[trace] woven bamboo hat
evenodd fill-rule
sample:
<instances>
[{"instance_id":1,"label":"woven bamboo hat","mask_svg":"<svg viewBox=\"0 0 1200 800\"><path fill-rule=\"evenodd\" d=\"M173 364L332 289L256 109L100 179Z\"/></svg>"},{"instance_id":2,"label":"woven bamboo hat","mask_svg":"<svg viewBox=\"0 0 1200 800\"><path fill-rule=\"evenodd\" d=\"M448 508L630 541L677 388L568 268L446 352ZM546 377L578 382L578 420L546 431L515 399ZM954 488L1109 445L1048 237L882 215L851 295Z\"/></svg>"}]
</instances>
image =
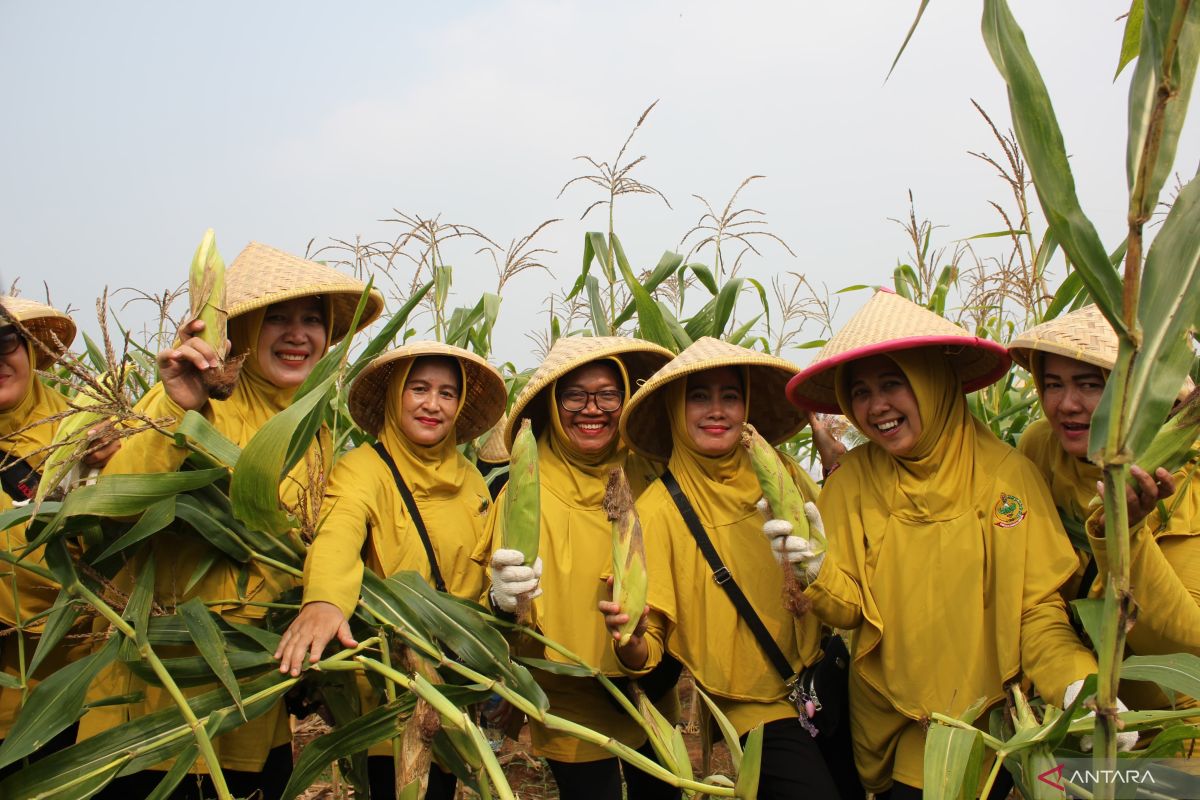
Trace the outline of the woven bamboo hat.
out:
<instances>
[{"instance_id":1,"label":"woven bamboo hat","mask_svg":"<svg viewBox=\"0 0 1200 800\"><path fill-rule=\"evenodd\" d=\"M793 403L808 410L840 414L834 382L837 366L867 357L921 347L938 347L954 365L967 393L994 383L1010 368L1011 360L1005 348L999 343L974 336L950 321L886 289L878 291L821 350L811 364L793 378L787 385L787 397Z\"/></svg>"},{"instance_id":2,"label":"woven bamboo hat","mask_svg":"<svg viewBox=\"0 0 1200 800\"><path fill-rule=\"evenodd\" d=\"M70 317L48 305L20 297L10 296L0 296L0 303L8 313L18 321L42 344L52 353L63 353L71 344L76 334L76 325ZM36 369L46 369L58 359L39 347L34 346ZM7 321L0 320L5 325Z\"/></svg>"},{"instance_id":3,"label":"woven bamboo hat","mask_svg":"<svg viewBox=\"0 0 1200 800\"><path fill-rule=\"evenodd\" d=\"M316 295L328 298L330 311L331 347L350 333L349 326L361 295L366 287L364 283L324 265L297 257L253 241L237 257L227 271L226 296L227 311L230 318L276 303ZM373 289L355 332L364 329L381 315L384 305L383 294Z\"/></svg>"},{"instance_id":4,"label":"woven bamboo hat","mask_svg":"<svg viewBox=\"0 0 1200 800\"><path fill-rule=\"evenodd\" d=\"M509 462L511 457L509 452L504 443L504 435L508 418L506 414L502 414L500 419L488 433L477 453L477 460L491 464L504 464Z\"/></svg>"},{"instance_id":5,"label":"woven bamboo hat","mask_svg":"<svg viewBox=\"0 0 1200 800\"><path fill-rule=\"evenodd\" d=\"M492 428L503 413L507 397L506 388L501 374L476 353L435 341L416 341L377 356L354 380L348 396L348 405L352 418L365 431L376 437L383 427L386 395L393 372L412 359L423 356L443 356L457 359L463 369L464 383L461 393L461 407L455 426L456 441L460 444L471 440Z\"/></svg>"},{"instance_id":6,"label":"woven bamboo hat","mask_svg":"<svg viewBox=\"0 0 1200 800\"><path fill-rule=\"evenodd\" d=\"M630 382L630 392L636 395L641 384L674 356L664 347L635 338L619 337L561 337L556 341L543 361L513 403L503 439L506 448L511 448L522 418L530 418L535 436L540 434L547 423L548 406L544 399L538 400L539 396L559 378L579 367L594 361L607 358L618 358L624 366Z\"/></svg>"},{"instance_id":7,"label":"woven bamboo hat","mask_svg":"<svg viewBox=\"0 0 1200 800\"><path fill-rule=\"evenodd\" d=\"M1089 305L1077 310L1040 324L1018 335L1009 345L1009 352L1016 363L1027 370L1031 370L1034 351L1061 355L1108 370L1113 369L1118 353L1118 337L1097 306Z\"/></svg>"},{"instance_id":8,"label":"woven bamboo hat","mask_svg":"<svg viewBox=\"0 0 1200 800\"><path fill-rule=\"evenodd\" d=\"M632 448L640 454L657 461L668 461L672 451L671 429L667 422L667 411L663 389L666 385L692 374L716 367L743 367L749 379L749 411L748 420L769 443L777 444L791 438L808 423L804 413L784 401L784 391L788 381L799 369L795 364L777 356L752 350L709 337L703 337L692 344L650 378L628 405L620 424L621 433Z\"/></svg>"}]
</instances>

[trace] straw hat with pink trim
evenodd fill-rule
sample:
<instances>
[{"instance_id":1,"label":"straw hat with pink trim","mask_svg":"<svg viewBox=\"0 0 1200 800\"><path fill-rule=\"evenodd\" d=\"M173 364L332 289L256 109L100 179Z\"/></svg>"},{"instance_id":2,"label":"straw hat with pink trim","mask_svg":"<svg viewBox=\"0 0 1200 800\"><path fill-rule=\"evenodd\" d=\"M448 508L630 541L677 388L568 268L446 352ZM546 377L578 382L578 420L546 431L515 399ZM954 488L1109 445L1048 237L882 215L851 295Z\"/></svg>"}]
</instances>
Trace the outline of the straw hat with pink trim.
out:
<instances>
[{"instance_id":1,"label":"straw hat with pink trim","mask_svg":"<svg viewBox=\"0 0 1200 800\"><path fill-rule=\"evenodd\" d=\"M1009 370L1011 359L1005 347L998 342L974 336L954 323L886 289L882 289L835 335L827 342L810 365L789 381L785 394L792 403L807 410L840 414L834 381L837 367L855 360L896 351L924 347L938 347L954 365L962 381L964 392L976 391L996 381Z\"/></svg>"}]
</instances>

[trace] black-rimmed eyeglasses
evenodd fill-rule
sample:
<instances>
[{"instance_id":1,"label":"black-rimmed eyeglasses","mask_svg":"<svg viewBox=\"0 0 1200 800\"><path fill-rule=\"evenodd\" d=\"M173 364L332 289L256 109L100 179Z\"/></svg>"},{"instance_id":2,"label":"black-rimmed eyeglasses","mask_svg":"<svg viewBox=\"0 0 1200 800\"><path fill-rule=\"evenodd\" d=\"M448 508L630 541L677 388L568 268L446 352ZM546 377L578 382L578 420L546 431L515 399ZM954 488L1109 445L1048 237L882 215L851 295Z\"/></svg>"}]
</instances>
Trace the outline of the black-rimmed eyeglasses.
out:
<instances>
[{"instance_id":1,"label":"black-rimmed eyeglasses","mask_svg":"<svg viewBox=\"0 0 1200 800\"><path fill-rule=\"evenodd\" d=\"M6 356L12 354L23 345L24 339L14 326L7 326L0 329L0 356Z\"/></svg>"},{"instance_id":2,"label":"black-rimmed eyeglasses","mask_svg":"<svg viewBox=\"0 0 1200 800\"><path fill-rule=\"evenodd\" d=\"M560 407L564 410L570 412L578 412L584 410L590 402L594 402L595 406L602 412L613 412L619 410L623 404L624 396L621 391L613 389L607 389L594 392L588 392L581 389L569 389L559 395L558 400Z\"/></svg>"}]
</instances>

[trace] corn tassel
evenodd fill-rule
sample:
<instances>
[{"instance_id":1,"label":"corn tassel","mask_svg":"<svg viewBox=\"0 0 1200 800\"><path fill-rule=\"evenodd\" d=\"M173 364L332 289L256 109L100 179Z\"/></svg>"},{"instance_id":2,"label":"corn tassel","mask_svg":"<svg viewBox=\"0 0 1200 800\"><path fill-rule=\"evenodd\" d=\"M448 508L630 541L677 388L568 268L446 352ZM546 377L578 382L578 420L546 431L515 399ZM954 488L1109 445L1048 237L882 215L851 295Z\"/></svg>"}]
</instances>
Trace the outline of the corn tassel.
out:
<instances>
[{"instance_id":1,"label":"corn tassel","mask_svg":"<svg viewBox=\"0 0 1200 800\"><path fill-rule=\"evenodd\" d=\"M216 246L214 230L210 228L205 233L194 255L189 272L189 320L201 320L205 328L196 337L206 342L217 354L220 360L218 366L205 369L202 374L202 380L211 398L219 400L228 399L234 389L244 356L226 360L227 322L225 283L225 265Z\"/></svg>"},{"instance_id":2,"label":"corn tassel","mask_svg":"<svg viewBox=\"0 0 1200 800\"><path fill-rule=\"evenodd\" d=\"M627 644L638 625L647 600L648 582L643 536L629 484L622 468L618 467L610 472L604 499L605 512L612 525L613 598L630 619L620 627L619 646Z\"/></svg>"},{"instance_id":3,"label":"corn tassel","mask_svg":"<svg viewBox=\"0 0 1200 800\"><path fill-rule=\"evenodd\" d=\"M1172 473L1179 469L1196 455L1197 438L1200 437L1200 388L1196 388L1183 402L1177 411L1163 426L1147 448L1136 460L1136 465L1152 475L1160 467ZM1130 476L1127 483L1136 488L1136 481Z\"/></svg>"},{"instance_id":4,"label":"corn tassel","mask_svg":"<svg viewBox=\"0 0 1200 800\"><path fill-rule=\"evenodd\" d=\"M537 442L532 430L530 420L524 419L511 449L509 480L506 487L503 510L504 522L502 541L504 549L516 549L524 555L524 565L531 565L536 561L540 542L540 486L538 468ZM529 600L518 597L517 616L523 623L529 619Z\"/></svg>"},{"instance_id":5,"label":"corn tassel","mask_svg":"<svg viewBox=\"0 0 1200 800\"><path fill-rule=\"evenodd\" d=\"M824 552L827 543L816 531L810 529L804 507L805 499L783 463L779 454L750 424L744 424L740 443L748 450L751 463L770 511L771 518L785 520L792 525L792 535L809 540L816 554ZM811 604L803 593L802 568L784 565L784 605L796 616L805 614Z\"/></svg>"}]
</instances>

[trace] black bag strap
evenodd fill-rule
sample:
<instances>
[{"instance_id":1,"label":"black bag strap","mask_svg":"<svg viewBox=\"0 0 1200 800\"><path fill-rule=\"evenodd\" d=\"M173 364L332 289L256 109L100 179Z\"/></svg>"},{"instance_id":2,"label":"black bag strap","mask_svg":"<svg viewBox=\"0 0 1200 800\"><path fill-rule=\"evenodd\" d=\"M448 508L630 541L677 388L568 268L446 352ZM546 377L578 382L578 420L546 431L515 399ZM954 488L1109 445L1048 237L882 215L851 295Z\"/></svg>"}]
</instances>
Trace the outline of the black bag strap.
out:
<instances>
[{"instance_id":1,"label":"black bag strap","mask_svg":"<svg viewBox=\"0 0 1200 800\"><path fill-rule=\"evenodd\" d=\"M417 529L430 564L431 572L435 588L439 591L446 592L447 588L438 565L435 553L427 530L412 494L402 477L398 468L388 452L381 442L377 442L372 445L374 450L391 470L396 486L402 497L409 514Z\"/></svg>"},{"instance_id":2,"label":"black bag strap","mask_svg":"<svg viewBox=\"0 0 1200 800\"><path fill-rule=\"evenodd\" d=\"M3 467L0 471L0 482L4 491L15 502L21 502L26 501L34 497L37 491L41 474L25 461L0 449L0 463Z\"/></svg>"},{"instance_id":3,"label":"black bag strap","mask_svg":"<svg viewBox=\"0 0 1200 800\"><path fill-rule=\"evenodd\" d=\"M668 491L713 573L713 580L724 590L740 616L750 629L762 650L786 684L790 687L794 684L797 674L786 657L721 559L688 499L669 470L664 470L661 479Z\"/></svg>"}]
</instances>

